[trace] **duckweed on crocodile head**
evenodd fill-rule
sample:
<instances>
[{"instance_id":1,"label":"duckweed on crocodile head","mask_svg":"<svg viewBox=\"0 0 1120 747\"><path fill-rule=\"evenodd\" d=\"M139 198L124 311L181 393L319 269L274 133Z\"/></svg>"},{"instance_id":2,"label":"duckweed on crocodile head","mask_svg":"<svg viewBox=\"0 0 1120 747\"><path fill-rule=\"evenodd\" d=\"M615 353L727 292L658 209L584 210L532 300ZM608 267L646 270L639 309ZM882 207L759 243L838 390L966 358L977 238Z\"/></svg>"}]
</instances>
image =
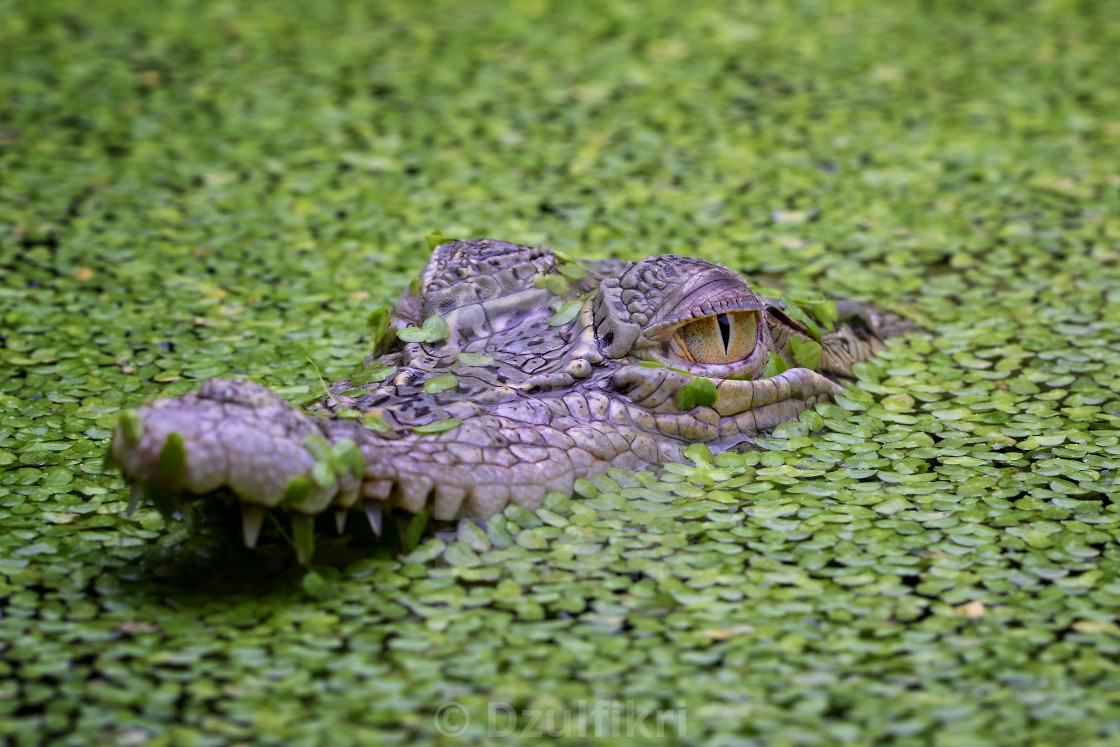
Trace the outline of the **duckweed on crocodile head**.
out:
<instances>
[{"instance_id":1,"label":"duckweed on crocodile head","mask_svg":"<svg viewBox=\"0 0 1120 747\"><path fill-rule=\"evenodd\" d=\"M868 2L683 6L673 3L204 3L113 0L85 8L50 0L0 12L4 105L0 130L0 735L16 744L186 744L443 743L438 708L457 702L471 718L458 740L486 742L492 704L509 704L527 729L533 709L560 714L604 701L683 712L684 741L746 745L1116 743L1120 729L1120 511L1116 509L1120 406L1120 101L1114 2L905 6ZM256 553L241 549L234 520L216 506L190 532L147 508L125 517L129 494L101 460L111 429L151 396L182 394L213 375L246 375L298 403L320 393L312 362L329 381L356 370L379 332L365 320L417 275L433 230L553 245L573 258L684 253L721 261L797 298L873 300L919 321L931 334L894 340L842 397L779 427L752 452L713 455L702 446L659 474L612 472L489 522L425 535L423 522L384 529L403 555L356 526L338 540L330 516L318 529L318 566L304 577L279 533L266 527Z\"/></svg>"}]
</instances>

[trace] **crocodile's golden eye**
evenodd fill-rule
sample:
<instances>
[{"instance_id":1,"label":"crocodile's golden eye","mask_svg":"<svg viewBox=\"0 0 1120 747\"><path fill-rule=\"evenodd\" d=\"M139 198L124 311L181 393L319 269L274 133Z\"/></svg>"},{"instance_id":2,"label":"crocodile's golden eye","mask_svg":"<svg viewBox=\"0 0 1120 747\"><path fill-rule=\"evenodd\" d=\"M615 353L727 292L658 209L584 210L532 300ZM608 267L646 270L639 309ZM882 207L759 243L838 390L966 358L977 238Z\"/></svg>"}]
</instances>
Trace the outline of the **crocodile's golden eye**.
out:
<instances>
[{"instance_id":1,"label":"crocodile's golden eye","mask_svg":"<svg viewBox=\"0 0 1120 747\"><path fill-rule=\"evenodd\" d=\"M755 348L757 337L757 314L752 311L722 313L697 319L678 328L673 338L672 345L673 351L688 361L701 364L729 364L741 361L748 357Z\"/></svg>"}]
</instances>

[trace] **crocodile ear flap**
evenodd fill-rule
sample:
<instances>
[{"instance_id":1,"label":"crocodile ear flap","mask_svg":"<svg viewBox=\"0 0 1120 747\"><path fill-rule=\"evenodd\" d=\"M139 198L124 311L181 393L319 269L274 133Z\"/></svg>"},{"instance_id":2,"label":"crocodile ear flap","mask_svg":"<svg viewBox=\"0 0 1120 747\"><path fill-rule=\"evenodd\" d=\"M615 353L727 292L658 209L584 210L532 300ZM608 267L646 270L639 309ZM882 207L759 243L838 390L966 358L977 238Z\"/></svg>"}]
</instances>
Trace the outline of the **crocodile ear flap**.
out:
<instances>
[{"instance_id":1,"label":"crocodile ear flap","mask_svg":"<svg viewBox=\"0 0 1120 747\"><path fill-rule=\"evenodd\" d=\"M602 282L594 300L594 312L595 328L601 351L607 358L616 359L629 354L641 333L641 326L632 320L630 311L626 307L621 298L621 290L618 278L610 278Z\"/></svg>"}]
</instances>

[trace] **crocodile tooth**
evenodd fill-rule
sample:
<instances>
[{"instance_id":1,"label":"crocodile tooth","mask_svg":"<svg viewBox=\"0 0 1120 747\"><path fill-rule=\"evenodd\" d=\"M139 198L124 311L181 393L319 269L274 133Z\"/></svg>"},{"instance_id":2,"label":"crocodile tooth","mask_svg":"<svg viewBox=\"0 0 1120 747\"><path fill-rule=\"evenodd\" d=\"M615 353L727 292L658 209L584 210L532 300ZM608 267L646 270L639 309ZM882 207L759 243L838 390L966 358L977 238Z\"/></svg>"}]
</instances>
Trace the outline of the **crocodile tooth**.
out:
<instances>
[{"instance_id":1,"label":"crocodile tooth","mask_svg":"<svg viewBox=\"0 0 1120 747\"><path fill-rule=\"evenodd\" d=\"M134 483L131 488L129 502L125 512L125 516L130 518L136 509L144 499L144 492L142 486L138 483Z\"/></svg>"},{"instance_id":2,"label":"crocodile tooth","mask_svg":"<svg viewBox=\"0 0 1120 747\"><path fill-rule=\"evenodd\" d=\"M242 521L243 537L245 545L250 548L255 548L263 522L267 512L266 508L262 506L254 504L243 503L241 507L242 515Z\"/></svg>"},{"instance_id":3,"label":"crocodile tooth","mask_svg":"<svg viewBox=\"0 0 1120 747\"><path fill-rule=\"evenodd\" d=\"M347 518L349 512L345 509L338 509L334 511L337 534L342 535L344 531Z\"/></svg>"},{"instance_id":4,"label":"crocodile tooth","mask_svg":"<svg viewBox=\"0 0 1120 747\"><path fill-rule=\"evenodd\" d=\"M388 497L391 491L393 484L391 480L371 480L364 483L362 487L362 494L365 498L369 498L383 500Z\"/></svg>"},{"instance_id":5,"label":"crocodile tooth","mask_svg":"<svg viewBox=\"0 0 1120 747\"><path fill-rule=\"evenodd\" d=\"M367 500L363 502L364 509L372 530L376 536L380 537L382 529L382 501L373 499L375 500Z\"/></svg>"},{"instance_id":6,"label":"crocodile tooth","mask_svg":"<svg viewBox=\"0 0 1120 747\"><path fill-rule=\"evenodd\" d=\"M416 476L409 479L400 481L397 487L396 506L403 509L412 514L417 514L425 508L434 485L432 479L422 476Z\"/></svg>"},{"instance_id":7,"label":"crocodile tooth","mask_svg":"<svg viewBox=\"0 0 1120 747\"><path fill-rule=\"evenodd\" d=\"M450 520L456 518L467 492L465 488L456 485L439 483L435 487L435 497L433 507L433 516L438 520Z\"/></svg>"},{"instance_id":8,"label":"crocodile tooth","mask_svg":"<svg viewBox=\"0 0 1120 747\"><path fill-rule=\"evenodd\" d=\"M306 514L298 513L291 513L292 539L299 564L308 567L313 550L312 544L314 525L312 517Z\"/></svg>"}]
</instances>

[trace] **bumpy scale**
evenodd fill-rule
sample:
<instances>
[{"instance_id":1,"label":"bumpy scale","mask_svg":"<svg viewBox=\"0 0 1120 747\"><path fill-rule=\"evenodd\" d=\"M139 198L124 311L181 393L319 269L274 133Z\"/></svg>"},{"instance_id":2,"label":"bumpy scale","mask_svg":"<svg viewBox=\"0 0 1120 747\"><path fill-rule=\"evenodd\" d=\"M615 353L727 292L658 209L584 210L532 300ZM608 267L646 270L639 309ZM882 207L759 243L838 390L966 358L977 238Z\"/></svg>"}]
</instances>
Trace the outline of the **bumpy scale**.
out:
<instances>
[{"instance_id":1,"label":"bumpy scale","mask_svg":"<svg viewBox=\"0 0 1120 747\"><path fill-rule=\"evenodd\" d=\"M350 510L363 510L378 533L383 513L396 508L413 514L427 509L435 519L490 518L511 503L535 510L548 491L570 492L576 478L588 478L610 467L638 470L680 459L689 443L704 442L717 451L748 440L843 390L836 378L851 375L850 365L881 350L883 337L909 328L900 318L842 303L822 332L805 312L755 294L741 274L703 260L667 254L637 262L608 261L575 263L545 247L533 248L484 239L438 245L413 292L406 290L378 332L378 346L360 373L330 386L330 395L303 412L262 386L243 380L214 379L183 397L159 400L125 415L112 440L110 458L135 487L133 503L146 495L168 514L192 497L223 489L242 503L245 541L253 546L266 511L280 506L291 513L295 532L306 536L311 516L333 508L341 526Z\"/></svg>"}]
</instances>

